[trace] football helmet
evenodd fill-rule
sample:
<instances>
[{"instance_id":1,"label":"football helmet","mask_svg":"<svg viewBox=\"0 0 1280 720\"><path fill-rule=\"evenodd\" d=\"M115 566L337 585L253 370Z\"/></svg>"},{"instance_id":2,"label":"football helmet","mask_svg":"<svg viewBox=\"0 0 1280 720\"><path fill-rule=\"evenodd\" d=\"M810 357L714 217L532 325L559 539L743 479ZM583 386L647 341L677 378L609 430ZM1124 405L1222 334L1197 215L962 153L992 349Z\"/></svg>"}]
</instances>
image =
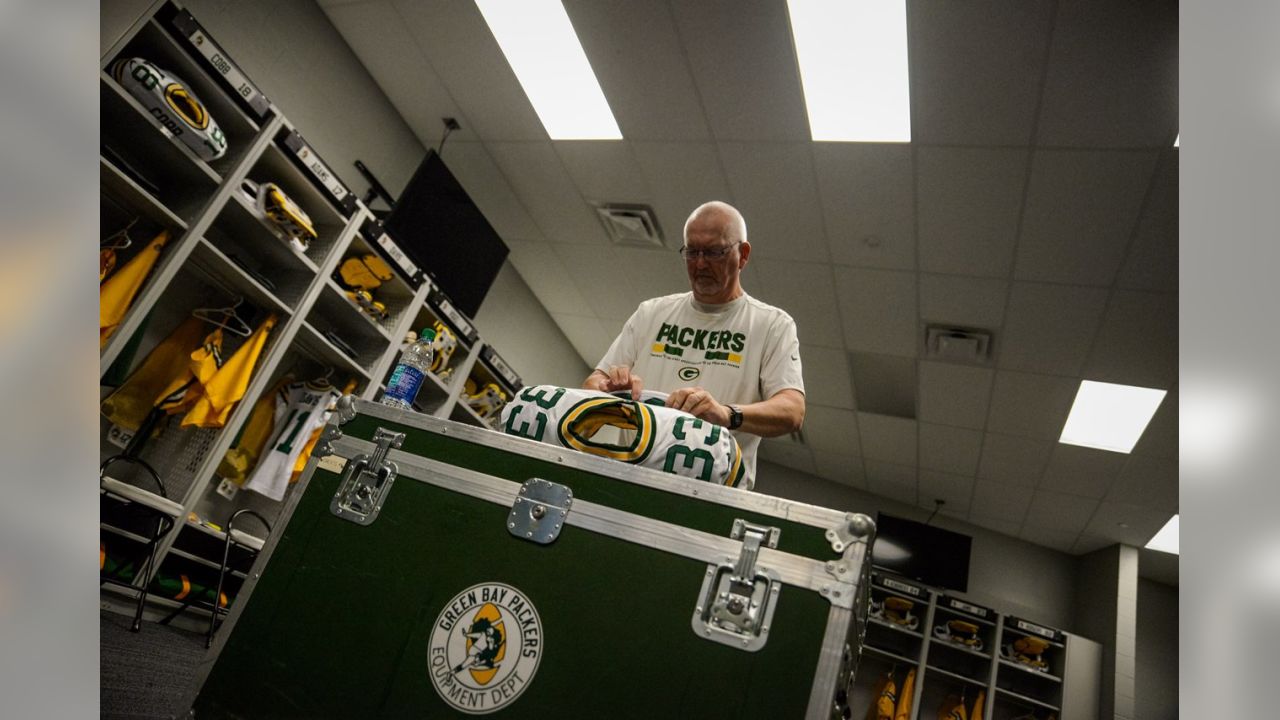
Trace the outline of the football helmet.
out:
<instances>
[{"instance_id":1,"label":"football helmet","mask_svg":"<svg viewBox=\"0 0 1280 720\"><path fill-rule=\"evenodd\" d=\"M439 377L443 377L442 371L447 367L448 362L458 345L457 339L453 332L441 321L437 320L433 326L436 333L432 345L433 353L431 371Z\"/></svg>"},{"instance_id":2,"label":"football helmet","mask_svg":"<svg viewBox=\"0 0 1280 720\"><path fill-rule=\"evenodd\" d=\"M174 136L205 161L212 161L224 156L228 148L226 137L203 104L182 80L145 59L135 57L118 59L111 67L111 76Z\"/></svg>"},{"instance_id":3,"label":"football helmet","mask_svg":"<svg viewBox=\"0 0 1280 720\"><path fill-rule=\"evenodd\" d=\"M495 413L507 402L507 397L495 383L487 383L479 392L467 397L466 404L470 407L482 418L486 418Z\"/></svg>"},{"instance_id":4,"label":"football helmet","mask_svg":"<svg viewBox=\"0 0 1280 720\"><path fill-rule=\"evenodd\" d=\"M947 623L933 627L933 633L936 638L967 647L979 651L983 650L983 642L979 635L979 625L963 620L951 619Z\"/></svg>"},{"instance_id":5,"label":"football helmet","mask_svg":"<svg viewBox=\"0 0 1280 720\"><path fill-rule=\"evenodd\" d=\"M259 184L247 178L242 181L240 188L241 194L250 206L251 212L280 239L288 243L298 252L305 253L317 235L311 220L305 211L283 192L278 185L270 182Z\"/></svg>"},{"instance_id":6,"label":"football helmet","mask_svg":"<svg viewBox=\"0 0 1280 720\"><path fill-rule=\"evenodd\" d=\"M1024 636L1011 643L1004 644L1001 648L1001 657L1024 665L1041 672L1049 672L1049 663L1042 658L1043 653L1049 648L1049 642L1041 638L1030 636Z\"/></svg>"},{"instance_id":7,"label":"football helmet","mask_svg":"<svg viewBox=\"0 0 1280 720\"><path fill-rule=\"evenodd\" d=\"M907 599L894 596L889 596L882 601L872 600L870 607L870 616L905 627L911 630L916 630L919 625L919 618L911 612L915 603Z\"/></svg>"}]
</instances>

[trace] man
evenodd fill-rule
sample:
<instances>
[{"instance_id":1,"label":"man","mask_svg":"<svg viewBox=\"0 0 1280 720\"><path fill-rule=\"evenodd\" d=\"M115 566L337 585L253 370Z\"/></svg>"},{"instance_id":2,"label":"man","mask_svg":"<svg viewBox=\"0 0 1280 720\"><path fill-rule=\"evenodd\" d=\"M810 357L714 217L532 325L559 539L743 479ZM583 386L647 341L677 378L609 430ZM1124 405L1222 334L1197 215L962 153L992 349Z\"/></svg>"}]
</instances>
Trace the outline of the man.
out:
<instances>
[{"instance_id":1,"label":"man","mask_svg":"<svg viewBox=\"0 0 1280 720\"><path fill-rule=\"evenodd\" d=\"M644 387L669 393L667 405L734 431L747 465L746 488L754 486L756 457L761 439L799 431L806 411L796 326L788 313L748 296L740 285L740 273L747 264L751 250L744 219L734 207L714 200L697 208L685 223L683 255L692 291L647 300L640 305L586 381L584 388L608 392L627 390L638 400Z\"/></svg>"}]
</instances>

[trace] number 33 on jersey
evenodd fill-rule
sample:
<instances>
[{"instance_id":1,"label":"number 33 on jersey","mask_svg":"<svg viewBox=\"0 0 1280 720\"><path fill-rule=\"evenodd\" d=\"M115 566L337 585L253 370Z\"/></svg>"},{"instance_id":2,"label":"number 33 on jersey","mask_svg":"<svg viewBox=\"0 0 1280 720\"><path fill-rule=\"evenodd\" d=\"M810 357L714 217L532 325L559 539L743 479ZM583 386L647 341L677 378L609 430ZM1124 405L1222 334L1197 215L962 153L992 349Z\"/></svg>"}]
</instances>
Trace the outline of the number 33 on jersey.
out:
<instances>
[{"instance_id":1,"label":"number 33 on jersey","mask_svg":"<svg viewBox=\"0 0 1280 720\"><path fill-rule=\"evenodd\" d=\"M501 427L505 433L708 482L738 487L746 473L740 447L729 431L681 411L594 391L542 385L526 387L502 410ZM606 426L623 430L623 440L616 442L597 440L597 433Z\"/></svg>"}]
</instances>

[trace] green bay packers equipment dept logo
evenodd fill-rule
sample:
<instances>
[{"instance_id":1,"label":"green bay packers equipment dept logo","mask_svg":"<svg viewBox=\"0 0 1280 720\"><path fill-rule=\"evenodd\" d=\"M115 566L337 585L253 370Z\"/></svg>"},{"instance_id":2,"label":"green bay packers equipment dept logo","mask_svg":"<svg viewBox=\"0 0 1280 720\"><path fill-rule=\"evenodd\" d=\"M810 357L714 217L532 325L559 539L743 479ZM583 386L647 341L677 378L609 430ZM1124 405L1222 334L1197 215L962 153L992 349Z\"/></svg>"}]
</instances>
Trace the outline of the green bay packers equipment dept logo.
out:
<instances>
[{"instance_id":1,"label":"green bay packers equipment dept logo","mask_svg":"<svg viewBox=\"0 0 1280 720\"><path fill-rule=\"evenodd\" d=\"M687 382L696 379L700 374L700 369L695 367L685 366L680 369L677 374L680 379Z\"/></svg>"},{"instance_id":2,"label":"green bay packers equipment dept logo","mask_svg":"<svg viewBox=\"0 0 1280 720\"><path fill-rule=\"evenodd\" d=\"M543 644L542 627L536 610L525 594L511 586L495 581L475 585L462 591L444 606L434 625L429 646L430 673L433 686L442 699L454 708L469 714L489 714L514 702L531 682L541 658Z\"/></svg>"}]
</instances>

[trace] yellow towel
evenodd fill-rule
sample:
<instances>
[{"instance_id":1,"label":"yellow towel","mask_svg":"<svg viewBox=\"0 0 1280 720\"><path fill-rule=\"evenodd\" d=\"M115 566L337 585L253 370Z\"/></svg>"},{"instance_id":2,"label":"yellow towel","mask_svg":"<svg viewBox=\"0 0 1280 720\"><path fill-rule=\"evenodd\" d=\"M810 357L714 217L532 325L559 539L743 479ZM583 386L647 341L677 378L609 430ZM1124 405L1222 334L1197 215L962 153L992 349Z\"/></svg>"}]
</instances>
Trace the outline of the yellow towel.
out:
<instances>
[{"instance_id":1,"label":"yellow towel","mask_svg":"<svg viewBox=\"0 0 1280 720\"><path fill-rule=\"evenodd\" d=\"M104 346L123 320L134 298L154 266L164 246L169 238L169 230L163 230L143 249L113 275L100 285L100 348Z\"/></svg>"},{"instance_id":2,"label":"yellow towel","mask_svg":"<svg viewBox=\"0 0 1280 720\"><path fill-rule=\"evenodd\" d=\"M199 347L205 324L197 318L189 317L166 338L157 345L123 384L102 401L101 410L104 416L114 424L132 430L139 428L146 416L153 408L162 391L176 379L188 376L189 357L193 349Z\"/></svg>"},{"instance_id":3,"label":"yellow towel","mask_svg":"<svg viewBox=\"0 0 1280 720\"><path fill-rule=\"evenodd\" d=\"M272 313L239 349L209 377L198 376L203 389L192 408L183 419L181 425L185 427L194 426L208 428L215 428L224 426L233 407L245 394L258 358L265 347L268 336L277 323L277 316Z\"/></svg>"}]
</instances>

